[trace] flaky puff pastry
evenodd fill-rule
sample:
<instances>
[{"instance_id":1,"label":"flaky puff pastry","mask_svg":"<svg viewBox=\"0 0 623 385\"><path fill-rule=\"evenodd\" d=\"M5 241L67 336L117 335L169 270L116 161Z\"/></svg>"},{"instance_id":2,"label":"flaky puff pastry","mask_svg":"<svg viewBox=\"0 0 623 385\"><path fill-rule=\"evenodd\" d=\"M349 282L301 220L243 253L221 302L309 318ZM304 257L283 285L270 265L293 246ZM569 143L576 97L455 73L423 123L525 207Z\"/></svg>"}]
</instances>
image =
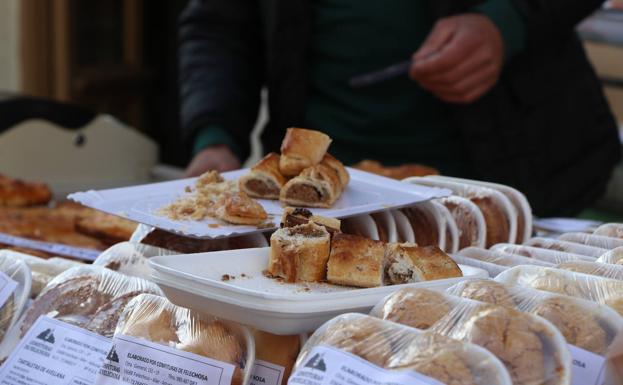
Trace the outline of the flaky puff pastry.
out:
<instances>
[{"instance_id":1,"label":"flaky puff pastry","mask_svg":"<svg viewBox=\"0 0 623 385\"><path fill-rule=\"evenodd\" d=\"M321 164L331 168L335 171L338 176L340 183L342 193L346 188L350 180L350 177L348 172L342 163L337 159L328 153L322 158Z\"/></svg>"},{"instance_id":2,"label":"flaky puff pastry","mask_svg":"<svg viewBox=\"0 0 623 385\"><path fill-rule=\"evenodd\" d=\"M321 162L332 140L329 136L321 132L313 130L298 128L288 128L281 146L280 170L283 175L291 177L298 175L304 169L315 165Z\"/></svg>"},{"instance_id":3,"label":"flaky puff pastry","mask_svg":"<svg viewBox=\"0 0 623 385\"><path fill-rule=\"evenodd\" d=\"M240 178L239 183L240 190L246 193L251 197L267 199L279 199L280 190L287 181L279 170L279 162L280 156L275 153L269 153L254 166L253 166L249 172Z\"/></svg>"},{"instance_id":4,"label":"flaky puff pastry","mask_svg":"<svg viewBox=\"0 0 623 385\"><path fill-rule=\"evenodd\" d=\"M218 218L230 223L244 225L258 225L265 221L268 217L267 213L259 203L251 198L246 194L242 192L238 192L234 193L224 193L216 203L216 213Z\"/></svg>"},{"instance_id":5,"label":"flaky puff pastry","mask_svg":"<svg viewBox=\"0 0 623 385\"><path fill-rule=\"evenodd\" d=\"M432 280L456 277L461 277L462 273L457 264L446 254L436 246L423 247L419 247L413 244L406 243L404 244L387 244L387 257L386 279L393 284L398 284Z\"/></svg>"},{"instance_id":6,"label":"flaky puff pastry","mask_svg":"<svg viewBox=\"0 0 623 385\"><path fill-rule=\"evenodd\" d=\"M271 276L283 278L286 282L298 282L302 281L311 282L324 281L326 276L326 266L330 250L330 236L325 227L317 225L311 221L305 224L292 227L281 228L273 233L270 239L271 250L270 251L268 272Z\"/></svg>"},{"instance_id":7,"label":"flaky puff pastry","mask_svg":"<svg viewBox=\"0 0 623 385\"><path fill-rule=\"evenodd\" d=\"M373 240L358 236L338 233L334 235L331 244L331 252L327 266L327 279L330 283L349 286L364 287L374 287L383 285L385 246L383 242Z\"/></svg>"},{"instance_id":8,"label":"flaky puff pastry","mask_svg":"<svg viewBox=\"0 0 623 385\"><path fill-rule=\"evenodd\" d=\"M280 201L292 206L316 207L325 208L331 207L339 197L342 191L340 179L336 171L332 168L323 164L318 165L304 169L300 175L290 180L282 189L280 195Z\"/></svg>"}]
</instances>

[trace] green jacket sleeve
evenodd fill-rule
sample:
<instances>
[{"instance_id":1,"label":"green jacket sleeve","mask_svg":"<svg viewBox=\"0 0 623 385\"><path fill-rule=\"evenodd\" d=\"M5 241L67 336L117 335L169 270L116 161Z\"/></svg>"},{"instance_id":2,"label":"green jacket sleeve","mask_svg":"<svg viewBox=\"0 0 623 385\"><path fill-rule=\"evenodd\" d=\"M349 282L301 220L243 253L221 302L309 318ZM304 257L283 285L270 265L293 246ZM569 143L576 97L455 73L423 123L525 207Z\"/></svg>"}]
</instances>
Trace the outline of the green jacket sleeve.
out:
<instances>
[{"instance_id":1,"label":"green jacket sleeve","mask_svg":"<svg viewBox=\"0 0 623 385\"><path fill-rule=\"evenodd\" d=\"M491 19L500 31L504 42L506 59L509 59L518 54L523 50L526 40L526 26L522 16L511 0L487 0L473 9L475 11L484 15Z\"/></svg>"},{"instance_id":2,"label":"green jacket sleeve","mask_svg":"<svg viewBox=\"0 0 623 385\"><path fill-rule=\"evenodd\" d=\"M193 154L197 154L202 150L210 146L217 145L225 145L240 159L242 159L243 152L241 147L227 130L222 127L217 125L201 128L195 137L193 149Z\"/></svg>"}]
</instances>

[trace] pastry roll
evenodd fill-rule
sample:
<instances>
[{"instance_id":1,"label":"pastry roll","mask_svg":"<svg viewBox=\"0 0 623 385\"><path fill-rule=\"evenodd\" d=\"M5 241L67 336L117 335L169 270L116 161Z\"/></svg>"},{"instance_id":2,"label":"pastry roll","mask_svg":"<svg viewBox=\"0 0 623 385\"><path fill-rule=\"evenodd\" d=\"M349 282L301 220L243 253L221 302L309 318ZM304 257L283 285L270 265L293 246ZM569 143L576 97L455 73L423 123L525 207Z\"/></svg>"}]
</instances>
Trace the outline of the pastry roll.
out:
<instances>
[{"instance_id":1,"label":"pastry roll","mask_svg":"<svg viewBox=\"0 0 623 385\"><path fill-rule=\"evenodd\" d=\"M279 166L281 173L286 176L292 177L297 175L304 169L315 165L321 162L331 142L331 138L325 134L318 131L299 128L288 128L286 135L281 146L281 156Z\"/></svg>"},{"instance_id":2,"label":"pastry roll","mask_svg":"<svg viewBox=\"0 0 623 385\"><path fill-rule=\"evenodd\" d=\"M288 282L306 281L313 282L326 280L326 266L330 249L330 236L326 229L311 222L301 225L290 227L282 228L273 233L270 240L271 247L269 260L268 273L274 277L279 277Z\"/></svg>"},{"instance_id":3,"label":"pastry roll","mask_svg":"<svg viewBox=\"0 0 623 385\"><path fill-rule=\"evenodd\" d=\"M461 277L462 273L457 264L446 254L436 246L422 247L415 246L414 244L405 243L403 244L387 244L386 273L385 277L387 282L393 284L400 284L456 277Z\"/></svg>"},{"instance_id":4,"label":"pastry roll","mask_svg":"<svg viewBox=\"0 0 623 385\"><path fill-rule=\"evenodd\" d=\"M350 286L363 287L374 287L383 285L384 266L385 244L382 242L369 239L363 237L345 234L335 234L331 243L331 252L327 267L327 278L330 283Z\"/></svg>"},{"instance_id":5,"label":"pastry roll","mask_svg":"<svg viewBox=\"0 0 623 385\"><path fill-rule=\"evenodd\" d=\"M285 203L292 206L322 207L325 208L331 207L338 198L341 193L341 183L337 172L333 169L323 164L318 165L304 169L300 175L292 179L281 189L280 200Z\"/></svg>"},{"instance_id":6,"label":"pastry roll","mask_svg":"<svg viewBox=\"0 0 623 385\"><path fill-rule=\"evenodd\" d=\"M279 172L279 162L280 156L275 153L270 153L251 168L250 172L241 177L239 181L240 190L246 193L251 197L269 199L279 199L279 194L281 189L286 182L286 178Z\"/></svg>"},{"instance_id":7,"label":"pastry roll","mask_svg":"<svg viewBox=\"0 0 623 385\"><path fill-rule=\"evenodd\" d=\"M230 223L244 225L258 225L267 219L267 214L261 205L242 192L236 193L226 193L216 203L217 208L216 211L218 218Z\"/></svg>"},{"instance_id":8,"label":"pastry roll","mask_svg":"<svg viewBox=\"0 0 623 385\"><path fill-rule=\"evenodd\" d=\"M305 224L310 221L311 221L318 225L323 226L326 228L328 232L332 234L341 230L341 222L339 219L327 217L313 215L311 211L301 208L286 207L284 210L281 221L281 227L293 227L298 225Z\"/></svg>"},{"instance_id":9,"label":"pastry roll","mask_svg":"<svg viewBox=\"0 0 623 385\"><path fill-rule=\"evenodd\" d=\"M321 164L329 167L335 171L338 176L340 183L342 192L345 190L350 180L350 177L348 172L342 163L334 157L328 153L322 158Z\"/></svg>"}]
</instances>

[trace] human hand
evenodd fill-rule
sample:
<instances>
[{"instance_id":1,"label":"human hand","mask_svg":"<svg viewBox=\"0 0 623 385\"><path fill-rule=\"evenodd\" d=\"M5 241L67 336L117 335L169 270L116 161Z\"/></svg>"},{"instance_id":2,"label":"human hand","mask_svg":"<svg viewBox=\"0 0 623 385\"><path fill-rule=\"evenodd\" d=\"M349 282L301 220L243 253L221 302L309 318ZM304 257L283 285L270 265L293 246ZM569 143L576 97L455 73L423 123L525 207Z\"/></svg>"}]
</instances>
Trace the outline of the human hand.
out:
<instances>
[{"instance_id":1,"label":"human hand","mask_svg":"<svg viewBox=\"0 0 623 385\"><path fill-rule=\"evenodd\" d=\"M241 166L240 162L238 159L226 145L216 145L207 148L196 154L185 171L185 177L191 177L198 176L209 170L216 170L220 172L228 171L240 168Z\"/></svg>"},{"instance_id":2,"label":"human hand","mask_svg":"<svg viewBox=\"0 0 623 385\"><path fill-rule=\"evenodd\" d=\"M409 74L411 78L440 99L447 102L461 104L468 104L480 98L496 84L503 65L504 57L504 45L500 31L490 19L485 16L476 14L464 14L440 19L435 25L425 41L419 49L413 56L414 61Z\"/></svg>"}]
</instances>

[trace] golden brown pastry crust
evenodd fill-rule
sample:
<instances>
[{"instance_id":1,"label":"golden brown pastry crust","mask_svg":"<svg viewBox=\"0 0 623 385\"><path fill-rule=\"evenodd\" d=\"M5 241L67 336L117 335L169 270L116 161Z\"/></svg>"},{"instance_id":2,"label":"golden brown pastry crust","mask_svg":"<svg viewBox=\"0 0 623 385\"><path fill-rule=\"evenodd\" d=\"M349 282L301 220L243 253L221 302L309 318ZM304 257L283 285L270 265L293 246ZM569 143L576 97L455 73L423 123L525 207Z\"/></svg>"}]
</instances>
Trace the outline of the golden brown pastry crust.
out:
<instances>
[{"instance_id":1,"label":"golden brown pastry crust","mask_svg":"<svg viewBox=\"0 0 623 385\"><path fill-rule=\"evenodd\" d=\"M261 205L244 193L240 192L236 193L224 193L216 204L218 217L223 220L234 224L253 225L257 225L262 223L269 217Z\"/></svg>"},{"instance_id":2,"label":"golden brown pastry crust","mask_svg":"<svg viewBox=\"0 0 623 385\"><path fill-rule=\"evenodd\" d=\"M246 174L240 178L239 182L240 190L252 197L267 199L279 199L279 194L281 189L288 180L279 172L279 162L280 156L272 151L262 159Z\"/></svg>"},{"instance_id":3,"label":"golden brown pastry crust","mask_svg":"<svg viewBox=\"0 0 623 385\"><path fill-rule=\"evenodd\" d=\"M439 171L433 168L427 166L416 164L406 164L398 166L390 167L383 166L380 162L373 160L366 159L352 166L354 168L390 178L400 180L410 177L432 175L439 175Z\"/></svg>"},{"instance_id":4,"label":"golden brown pastry crust","mask_svg":"<svg viewBox=\"0 0 623 385\"><path fill-rule=\"evenodd\" d=\"M108 244L114 244L129 240L136 229L137 223L116 216L101 212L96 212L80 217L76 222L75 229L79 232L93 237L99 239Z\"/></svg>"},{"instance_id":5,"label":"golden brown pastry crust","mask_svg":"<svg viewBox=\"0 0 623 385\"><path fill-rule=\"evenodd\" d=\"M335 234L331 243L331 251L327 267L327 278L330 283L342 285L362 287L374 287L383 285L385 246L383 242L371 240L363 237L345 234Z\"/></svg>"},{"instance_id":6,"label":"golden brown pastry crust","mask_svg":"<svg viewBox=\"0 0 623 385\"><path fill-rule=\"evenodd\" d=\"M424 280L432 280L457 277L462 277L462 273L458 265L445 253L436 246L420 247L410 244L388 244L388 257L395 255L410 258L414 268L418 270Z\"/></svg>"},{"instance_id":7,"label":"golden brown pastry crust","mask_svg":"<svg viewBox=\"0 0 623 385\"><path fill-rule=\"evenodd\" d=\"M311 222L301 225L280 229L273 233L270 240L271 247L269 260L268 273L273 276L282 278L288 282L306 281L311 282L323 281L326 277L326 267L330 249L330 236L326 229Z\"/></svg>"},{"instance_id":8,"label":"golden brown pastry crust","mask_svg":"<svg viewBox=\"0 0 623 385\"><path fill-rule=\"evenodd\" d=\"M439 246L439 234L436 220L431 212L423 207L419 207L418 205L401 210L409 221L414 233L416 243L420 246Z\"/></svg>"},{"instance_id":9,"label":"golden brown pastry crust","mask_svg":"<svg viewBox=\"0 0 623 385\"><path fill-rule=\"evenodd\" d=\"M43 183L27 182L17 179L13 179L0 174L0 206L18 207L38 205L44 205L50 202L52 195L51 191L47 185Z\"/></svg>"},{"instance_id":10,"label":"golden brown pastry crust","mask_svg":"<svg viewBox=\"0 0 623 385\"><path fill-rule=\"evenodd\" d=\"M443 294L431 290L418 288L410 288L408 289L403 289L393 294L382 307L382 318L394 322L420 329L425 330L429 328L450 312L451 306L446 300Z\"/></svg>"},{"instance_id":11,"label":"golden brown pastry crust","mask_svg":"<svg viewBox=\"0 0 623 385\"><path fill-rule=\"evenodd\" d=\"M486 247L488 248L498 243L509 242L510 226L509 221L504 210L495 203L491 197L486 196L484 197L474 197L469 199L479 207L485 219L486 225Z\"/></svg>"},{"instance_id":12,"label":"golden brown pastry crust","mask_svg":"<svg viewBox=\"0 0 623 385\"><path fill-rule=\"evenodd\" d=\"M350 180L350 176L348 172L342 163L334 157L327 152L320 163L334 170L338 176L340 183L342 193L346 188Z\"/></svg>"},{"instance_id":13,"label":"golden brown pastry crust","mask_svg":"<svg viewBox=\"0 0 623 385\"><path fill-rule=\"evenodd\" d=\"M341 193L341 184L338 176L335 170L323 164L318 165L304 169L300 175L288 181L281 191L280 196L280 200L285 203L292 206L317 207L326 208L331 207L338 198Z\"/></svg>"},{"instance_id":14,"label":"golden brown pastry crust","mask_svg":"<svg viewBox=\"0 0 623 385\"><path fill-rule=\"evenodd\" d=\"M305 224L310 221L311 221L318 225L324 226L330 234L341 231L341 222L339 219L320 216L313 215L309 210L302 208L286 207L282 215L281 223L281 227L293 227L298 225Z\"/></svg>"},{"instance_id":15,"label":"golden brown pastry crust","mask_svg":"<svg viewBox=\"0 0 623 385\"><path fill-rule=\"evenodd\" d=\"M292 177L298 175L303 169L319 164L326 153L332 138L321 132L313 130L298 128L288 128L281 146L280 170L283 175Z\"/></svg>"}]
</instances>

